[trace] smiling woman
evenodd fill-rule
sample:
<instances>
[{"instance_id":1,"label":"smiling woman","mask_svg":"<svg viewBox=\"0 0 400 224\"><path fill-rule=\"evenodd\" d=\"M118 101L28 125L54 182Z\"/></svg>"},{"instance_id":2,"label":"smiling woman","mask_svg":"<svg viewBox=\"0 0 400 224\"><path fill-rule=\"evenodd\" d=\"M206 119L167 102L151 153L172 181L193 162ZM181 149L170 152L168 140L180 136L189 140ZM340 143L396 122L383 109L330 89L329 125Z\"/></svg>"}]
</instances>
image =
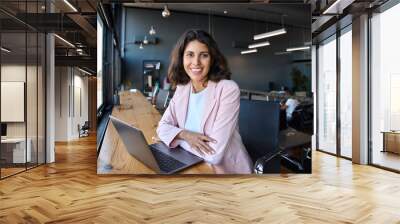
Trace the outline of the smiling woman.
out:
<instances>
[{"instance_id":1,"label":"smiling woman","mask_svg":"<svg viewBox=\"0 0 400 224\"><path fill-rule=\"evenodd\" d=\"M210 65L211 61L210 56L207 45L204 44L196 40L189 42L186 48L184 53L183 62L184 69L186 73L190 78L192 83L194 92L199 92L205 88L203 84L206 82L207 76L210 69Z\"/></svg>"},{"instance_id":2,"label":"smiling woman","mask_svg":"<svg viewBox=\"0 0 400 224\"><path fill-rule=\"evenodd\" d=\"M213 166L217 173L232 174L242 174L251 173L252 167L252 162L243 144L238 131L238 121L240 98L240 91L237 84L230 79L230 74L226 60L219 50L216 43L207 32L200 30L189 30L182 35L171 54L171 64L169 68L169 79L177 89L170 103L159 124L157 131L158 135L163 142L171 148L179 146L200 157Z\"/></svg>"},{"instance_id":3,"label":"smiling woman","mask_svg":"<svg viewBox=\"0 0 400 224\"><path fill-rule=\"evenodd\" d=\"M99 147L98 174L158 174L163 173L184 174L249 174L253 172L273 173L286 172L286 164L280 163L280 138L280 128L295 126L299 129L311 132L312 121L303 121L302 107L312 108L310 85L300 88L297 83L292 81L291 70L298 69L304 77L311 77L311 63L309 50L286 52L287 48L309 45L311 38L311 9L309 4L272 4L220 3L194 4L167 3L171 14L167 19L160 14L164 9L165 3L124 3L113 6L105 4L108 9L115 8L115 24L109 25L115 27L117 42L108 37L104 39L104 49L121 49L123 54L121 80L111 85L104 85L104 95L118 93L121 101L111 111L112 116L126 123L141 131L149 145L133 143L132 133L115 129L112 122L108 124L104 136L104 143ZM300 102L298 110L294 110L293 123L288 124L284 110L280 111L279 102L285 99L280 89L303 91L299 96L290 96ZM288 155L300 163L305 160L306 154L299 152L311 142L310 136L303 136L301 145L289 144L294 147L286 150L295 153ZM143 44L143 50L138 45L148 36L152 26L157 32L157 43ZM198 164L188 163L186 158L173 157L179 154L201 157L202 161ZM257 53L242 55L242 51L248 50L249 45L257 45ZM166 162L165 158L157 158L159 150L175 160ZM289 172L294 172L303 167L287 165ZM257 166L251 166L259 160L266 161L262 169ZM114 68L112 61L105 60L103 66ZM104 97L104 106L114 106ZM265 34L261 40L254 40L254 36ZM293 140L281 137L283 142L290 142ZM152 155L148 154L148 147L155 151ZM177 168L183 165L193 164L184 169ZM143 154L149 155L147 159L140 160ZM141 151L135 155L132 150Z\"/></svg>"}]
</instances>

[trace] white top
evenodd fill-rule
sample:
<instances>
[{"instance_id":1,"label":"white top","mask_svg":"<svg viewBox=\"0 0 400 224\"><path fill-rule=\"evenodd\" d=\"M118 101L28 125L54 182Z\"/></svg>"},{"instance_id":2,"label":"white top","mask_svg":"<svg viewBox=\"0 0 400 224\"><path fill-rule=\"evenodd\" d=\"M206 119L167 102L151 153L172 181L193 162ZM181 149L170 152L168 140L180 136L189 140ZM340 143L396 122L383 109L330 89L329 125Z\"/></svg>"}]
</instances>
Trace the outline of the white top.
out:
<instances>
[{"instance_id":1,"label":"white top","mask_svg":"<svg viewBox=\"0 0 400 224\"><path fill-rule=\"evenodd\" d=\"M201 128L201 121L202 121L205 104L205 100L207 92L207 88L197 93L194 93L191 89L187 114L185 124L184 126L185 130L194 131L192 132L202 133Z\"/></svg>"},{"instance_id":2,"label":"white top","mask_svg":"<svg viewBox=\"0 0 400 224\"><path fill-rule=\"evenodd\" d=\"M287 105L286 114L288 120L290 120L292 118L292 114L297 106L299 105L299 102L295 99L289 98L286 102L285 104Z\"/></svg>"}]
</instances>

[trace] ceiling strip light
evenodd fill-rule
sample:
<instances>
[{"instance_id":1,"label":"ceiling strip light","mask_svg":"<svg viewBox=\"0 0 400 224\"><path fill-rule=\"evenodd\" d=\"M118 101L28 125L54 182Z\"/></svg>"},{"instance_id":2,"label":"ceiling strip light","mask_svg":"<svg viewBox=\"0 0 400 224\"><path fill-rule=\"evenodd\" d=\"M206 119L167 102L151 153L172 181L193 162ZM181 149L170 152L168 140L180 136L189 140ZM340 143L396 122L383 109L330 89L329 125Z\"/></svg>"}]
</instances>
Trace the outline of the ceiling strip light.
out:
<instances>
[{"instance_id":1,"label":"ceiling strip light","mask_svg":"<svg viewBox=\"0 0 400 224\"><path fill-rule=\"evenodd\" d=\"M249 50L241 51L241 54L243 54L256 53L257 51L257 49L253 49Z\"/></svg>"},{"instance_id":2,"label":"ceiling strip light","mask_svg":"<svg viewBox=\"0 0 400 224\"><path fill-rule=\"evenodd\" d=\"M264 41L266 42L262 42L249 45L248 48L255 48L259 47L268 46L270 45L269 41Z\"/></svg>"},{"instance_id":3,"label":"ceiling strip light","mask_svg":"<svg viewBox=\"0 0 400 224\"><path fill-rule=\"evenodd\" d=\"M283 52L276 52L273 54L278 55L284 55L291 54L291 52L285 51Z\"/></svg>"},{"instance_id":4,"label":"ceiling strip light","mask_svg":"<svg viewBox=\"0 0 400 224\"><path fill-rule=\"evenodd\" d=\"M309 50L310 48L310 46L302 46L304 47L299 47L287 48L286 51L289 52L294 51Z\"/></svg>"},{"instance_id":5,"label":"ceiling strip light","mask_svg":"<svg viewBox=\"0 0 400 224\"><path fill-rule=\"evenodd\" d=\"M78 71L79 70L84 73L89 75L93 75L93 74L85 70L78 67Z\"/></svg>"},{"instance_id":6,"label":"ceiling strip light","mask_svg":"<svg viewBox=\"0 0 400 224\"><path fill-rule=\"evenodd\" d=\"M0 49L5 52L10 53L12 51L6 48L2 47L1 47Z\"/></svg>"},{"instance_id":7,"label":"ceiling strip light","mask_svg":"<svg viewBox=\"0 0 400 224\"><path fill-rule=\"evenodd\" d=\"M68 0L64 0L64 1L74 12L78 12L78 11Z\"/></svg>"},{"instance_id":8,"label":"ceiling strip light","mask_svg":"<svg viewBox=\"0 0 400 224\"><path fill-rule=\"evenodd\" d=\"M288 33L287 32L285 28L281 28L281 29L276 30L260 34L254 35L253 39L256 40L257 40L270 37L279 35L284 34Z\"/></svg>"},{"instance_id":9,"label":"ceiling strip light","mask_svg":"<svg viewBox=\"0 0 400 224\"><path fill-rule=\"evenodd\" d=\"M341 14L341 12L337 12L340 10L341 11L344 11L339 8L344 8L351 4L354 0L349 0L345 1L341 0L337 0L327 8L322 14ZM333 8L334 10L335 8L334 12L331 12ZM338 5L339 3L344 3L339 5Z\"/></svg>"},{"instance_id":10,"label":"ceiling strip light","mask_svg":"<svg viewBox=\"0 0 400 224\"><path fill-rule=\"evenodd\" d=\"M74 48L76 48L76 46L70 42L60 36L56 34L54 34L54 36L61 40L68 45Z\"/></svg>"}]
</instances>

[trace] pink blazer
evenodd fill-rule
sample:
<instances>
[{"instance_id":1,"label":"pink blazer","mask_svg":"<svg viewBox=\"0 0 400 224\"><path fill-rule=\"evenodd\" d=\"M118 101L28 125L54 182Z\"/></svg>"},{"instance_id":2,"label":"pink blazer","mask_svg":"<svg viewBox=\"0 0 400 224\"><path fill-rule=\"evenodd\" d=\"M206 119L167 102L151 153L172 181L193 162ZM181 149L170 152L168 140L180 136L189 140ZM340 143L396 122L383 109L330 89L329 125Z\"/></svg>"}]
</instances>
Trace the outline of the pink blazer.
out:
<instances>
[{"instance_id":1,"label":"pink blazer","mask_svg":"<svg viewBox=\"0 0 400 224\"><path fill-rule=\"evenodd\" d=\"M174 95L159 124L157 130L157 134L162 141L171 148L175 148L179 145L188 151L202 158L207 162L213 165L216 173L231 174L247 174L252 173L252 162L243 144L239 134L238 119L240 103L240 91L238 86L233 80L222 80L217 83L210 81L208 83L207 97L201 124L201 128L204 134L216 140L216 143L207 143L215 150L215 154L202 156L195 150L184 140L176 140L175 138L179 132L183 130L186 118L191 87L191 83L184 85L178 85Z\"/></svg>"}]
</instances>

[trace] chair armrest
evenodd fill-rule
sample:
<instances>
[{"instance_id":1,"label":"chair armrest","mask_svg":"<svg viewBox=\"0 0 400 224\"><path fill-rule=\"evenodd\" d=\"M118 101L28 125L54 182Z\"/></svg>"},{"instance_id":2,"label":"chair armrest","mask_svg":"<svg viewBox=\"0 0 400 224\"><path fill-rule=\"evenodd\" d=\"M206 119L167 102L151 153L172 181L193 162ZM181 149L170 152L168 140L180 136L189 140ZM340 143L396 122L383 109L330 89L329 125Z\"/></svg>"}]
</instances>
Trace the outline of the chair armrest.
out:
<instances>
[{"instance_id":1,"label":"chair armrest","mask_svg":"<svg viewBox=\"0 0 400 224\"><path fill-rule=\"evenodd\" d=\"M273 159L278 156L282 156L281 155L284 150L284 149L278 147L276 152L275 153L266 155L258 159L257 160L254 165L253 167L254 173L259 174L263 174L265 170L264 167Z\"/></svg>"}]
</instances>

